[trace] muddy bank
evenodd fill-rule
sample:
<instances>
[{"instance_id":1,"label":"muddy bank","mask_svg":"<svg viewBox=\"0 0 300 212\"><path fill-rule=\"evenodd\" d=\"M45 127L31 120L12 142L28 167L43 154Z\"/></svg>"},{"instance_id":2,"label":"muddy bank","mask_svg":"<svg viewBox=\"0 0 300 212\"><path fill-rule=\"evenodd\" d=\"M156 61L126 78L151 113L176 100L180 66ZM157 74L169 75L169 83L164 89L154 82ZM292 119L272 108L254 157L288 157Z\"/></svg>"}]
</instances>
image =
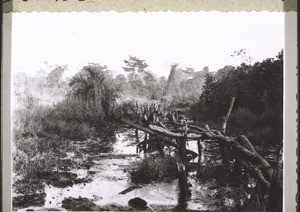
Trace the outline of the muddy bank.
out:
<instances>
[{"instance_id":1,"label":"muddy bank","mask_svg":"<svg viewBox=\"0 0 300 212\"><path fill-rule=\"evenodd\" d=\"M132 171L136 164L141 163L143 159L143 153L136 154L136 143L144 138L144 133L139 133L139 138L136 140L134 130L128 129L121 129L102 138L96 138L83 141L70 141L70 147L60 159L55 168L49 172L39 172L30 182L20 178L14 182L13 204L14 210L24 211L28 210L45 211L49 210L53 211L57 210L61 211L70 210L76 211L81 210L90 211L125 211L138 210L128 204L130 200L138 197L146 201L148 206L158 211L170 211L180 204L179 195L178 179L175 177L159 177L155 180L147 180L147 182L136 182L132 181ZM249 189L245 191L238 183L232 183L228 184L227 180L233 179L233 173L226 178L225 171L218 168L221 162L218 152L218 145L214 142L207 142L207 144L202 143L203 154L201 156L202 172L206 179L199 178L199 170L189 172L189 187L191 192L191 196L188 202L186 202L186 209L192 211L204 211L231 210L234 208L242 208L253 203L251 195L254 192L253 185L249 185ZM188 143L188 148L192 150L197 150L196 142L192 141ZM198 158L193 160L197 164Z\"/></svg>"}]
</instances>

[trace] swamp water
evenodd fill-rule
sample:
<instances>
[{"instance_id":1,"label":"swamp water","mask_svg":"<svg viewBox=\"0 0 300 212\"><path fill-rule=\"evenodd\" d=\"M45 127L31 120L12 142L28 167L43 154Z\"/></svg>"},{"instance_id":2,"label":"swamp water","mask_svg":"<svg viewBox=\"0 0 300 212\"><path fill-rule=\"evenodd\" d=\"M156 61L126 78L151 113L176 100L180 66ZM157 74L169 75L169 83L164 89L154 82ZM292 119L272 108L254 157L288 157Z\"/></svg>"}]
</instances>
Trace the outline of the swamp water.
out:
<instances>
[{"instance_id":1,"label":"swamp water","mask_svg":"<svg viewBox=\"0 0 300 212\"><path fill-rule=\"evenodd\" d=\"M74 141L70 149L62 160L68 162L65 164L67 171L60 175L59 180L63 183L51 182L43 182L41 188L34 191L38 196L26 196L25 192L14 192L14 210L21 211L63 211L67 210L74 211L78 210L87 211L95 210L102 211L112 211L121 210L126 211L134 209L128 205L129 200L138 197L147 201L147 205L158 211L166 210L168 211L172 210L178 205L179 191L178 180L175 178L164 181L154 181L148 184L135 184L131 182L130 173L136 162L141 161L144 157L143 153L136 154L136 144L135 131L132 129L122 129L117 131L112 135L104 137L112 146L107 147L107 153L101 153L103 150L103 140L98 140ZM204 211L212 211L224 209L229 209L234 207L234 200L230 195L224 196L222 192L223 187L219 186L214 179L209 179L205 181L200 181L196 176L196 171L189 172L189 183L191 193L191 197L187 204L187 210ZM201 160L202 165L217 164L221 163L217 155L211 153L217 151L217 144L208 142L207 144L201 143L203 149ZM197 141L189 141L187 148L197 152ZM119 194L127 188L134 188L125 194ZM140 142L144 138L144 134L139 131L139 138ZM231 188L226 188L227 193L232 189L232 193L236 192ZM32 201L32 198L37 198L39 201ZM197 158L193 161L197 162Z\"/></svg>"}]
</instances>

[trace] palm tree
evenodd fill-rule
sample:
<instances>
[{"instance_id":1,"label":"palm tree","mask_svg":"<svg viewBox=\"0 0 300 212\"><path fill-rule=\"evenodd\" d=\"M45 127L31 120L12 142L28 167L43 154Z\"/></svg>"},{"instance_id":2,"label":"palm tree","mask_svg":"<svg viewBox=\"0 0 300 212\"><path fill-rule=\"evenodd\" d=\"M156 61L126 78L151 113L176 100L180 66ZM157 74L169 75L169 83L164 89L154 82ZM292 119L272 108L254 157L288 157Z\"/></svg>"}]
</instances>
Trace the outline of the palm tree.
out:
<instances>
[{"instance_id":1,"label":"palm tree","mask_svg":"<svg viewBox=\"0 0 300 212\"><path fill-rule=\"evenodd\" d=\"M117 85L114 80L106 66L102 66L98 64L91 64L86 66L77 74L72 78L69 84L71 86L73 94L76 97L81 98L83 101L95 103L94 104L95 109L103 111L105 114L106 118L109 118L113 113L116 100L119 96L120 91L121 89L120 85Z\"/></svg>"}]
</instances>

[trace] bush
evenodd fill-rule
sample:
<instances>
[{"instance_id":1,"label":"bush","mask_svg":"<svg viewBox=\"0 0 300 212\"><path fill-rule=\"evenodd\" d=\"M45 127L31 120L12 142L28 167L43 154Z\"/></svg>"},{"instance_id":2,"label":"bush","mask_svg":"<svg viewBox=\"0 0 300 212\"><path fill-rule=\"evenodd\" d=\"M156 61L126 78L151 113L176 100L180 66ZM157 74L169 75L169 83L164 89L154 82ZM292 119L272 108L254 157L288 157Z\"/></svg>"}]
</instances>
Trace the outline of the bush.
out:
<instances>
[{"instance_id":1,"label":"bush","mask_svg":"<svg viewBox=\"0 0 300 212\"><path fill-rule=\"evenodd\" d=\"M239 108L233 112L229 118L228 123L228 131L232 131L234 133L241 133L246 132L251 129L253 129L258 122L258 116L252 113L248 110L244 108Z\"/></svg>"},{"instance_id":2,"label":"bush","mask_svg":"<svg viewBox=\"0 0 300 212\"><path fill-rule=\"evenodd\" d=\"M81 97L69 96L64 100L56 105L53 111L53 115L60 119L65 121L68 122L78 122L83 123L83 122L92 124L93 125L103 125L104 120L105 116L102 107L94 101L92 100L85 100Z\"/></svg>"},{"instance_id":3,"label":"bush","mask_svg":"<svg viewBox=\"0 0 300 212\"><path fill-rule=\"evenodd\" d=\"M258 115L252 113L248 110L244 108L240 108L232 113L228 121L227 128L227 133L240 134L244 134L248 137L250 141L257 144L276 143L282 143L282 122L283 122L282 118L278 113L274 112L273 113L269 111Z\"/></svg>"},{"instance_id":4,"label":"bush","mask_svg":"<svg viewBox=\"0 0 300 212\"><path fill-rule=\"evenodd\" d=\"M22 175L26 178L32 179L38 171L45 170L51 171L55 166L60 157L59 157L67 147L67 142L56 136L48 137L40 137L36 135L23 135L16 133L14 134L13 157L13 169L16 174Z\"/></svg>"},{"instance_id":5,"label":"bush","mask_svg":"<svg viewBox=\"0 0 300 212\"><path fill-rule=\"evenodd\" d=\"M104 125L103 116L102 112L96 109L92 102L84 102L79 99L75 97L68 97L63 101L54 106L49 114L44 118L42 123L44 131L50 133L55 134L61 137L69 139L86 139L90 137L95 131L94 126L100 126Z\"/></svg>"},{"instance_id":6,"label":"bush","mask_svg":"<svg viewBox=\"0 0 300 212\"><path fill-rule=\"evenodd\" d=\"M152 181L150 180L161 180L165 178L166 177L176 176L177 174L177 163L175 158L170 156L160 157L162 156L156 156L158 157L153 157L147 158L136 164L136 166L131 173L131 178L133 182L138 183L148 183Z\"/></svg>"}]
</instances>

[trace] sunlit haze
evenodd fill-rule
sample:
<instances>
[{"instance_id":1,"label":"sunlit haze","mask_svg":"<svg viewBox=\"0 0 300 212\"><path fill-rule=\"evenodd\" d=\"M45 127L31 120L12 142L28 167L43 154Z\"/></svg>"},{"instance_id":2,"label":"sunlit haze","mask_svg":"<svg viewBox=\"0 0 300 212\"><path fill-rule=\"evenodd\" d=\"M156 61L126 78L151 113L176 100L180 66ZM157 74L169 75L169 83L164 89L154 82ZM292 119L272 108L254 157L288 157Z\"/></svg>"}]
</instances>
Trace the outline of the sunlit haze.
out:
<instances>
[{"instance_id":1,"label":"sunlit haze","mask_svg":"<svg viewBox=\"0 0 300 212\"><path fill-rule=\"evenodd\" d=\"M235 51L244 48L248 49L248 54L252 57L254 62L275 56L284 47L284 13L255 12L233 13L210 12L188 13L120 13L113 12L103 13L84 13L13 13L12 40L12 66L13 72L23 72L33 76L41 69L46 69L56 65L69 65L65 76L71 76L89 62L104 64L115 74L123 73L124 59L128 59L129 55L135 56L146 61L149 69L158 76L168 76L171 64L178 63L184 67L190 67L200 71L204 66L208 66L210 71L216 71L226 65L237 65L242 62L236 58L229 56Z\"/></svg>"}]
</instances>

